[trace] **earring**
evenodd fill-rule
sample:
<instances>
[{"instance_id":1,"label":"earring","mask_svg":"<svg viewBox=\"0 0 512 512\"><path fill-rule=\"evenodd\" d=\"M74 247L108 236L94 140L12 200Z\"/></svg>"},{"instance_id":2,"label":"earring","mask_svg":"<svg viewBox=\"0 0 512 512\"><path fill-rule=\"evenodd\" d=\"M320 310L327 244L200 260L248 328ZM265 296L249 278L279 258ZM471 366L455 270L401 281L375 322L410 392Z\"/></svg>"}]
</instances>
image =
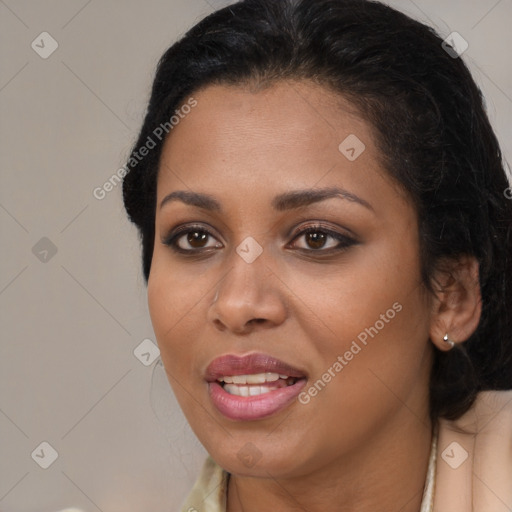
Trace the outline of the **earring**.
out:
<instances>
[{"instance_id":1,"label":"earring","mask_svg":"<svg viewBox=\"0 0 512 512\"><path fill-rule=\"evenodd\" d=\"M454 347L455 343L454 341L449 338L448 334L444 334L446 335L443 338L444 343L446 343L449 347L450 350Z\"/></svg>"}]
</instances>

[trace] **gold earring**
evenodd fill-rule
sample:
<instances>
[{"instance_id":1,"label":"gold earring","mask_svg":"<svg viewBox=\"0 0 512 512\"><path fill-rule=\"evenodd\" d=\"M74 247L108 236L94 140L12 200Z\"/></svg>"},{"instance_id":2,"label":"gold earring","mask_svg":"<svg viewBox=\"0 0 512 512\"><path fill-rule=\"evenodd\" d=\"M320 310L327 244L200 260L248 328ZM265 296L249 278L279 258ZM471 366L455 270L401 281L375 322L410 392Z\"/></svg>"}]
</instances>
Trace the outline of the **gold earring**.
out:
<instances>
[{"instance_id":1,"label":"gold earring","mask_svg":"<svg viewBox=\"0 0 512 512\"><path fill-rule=\"evenodd\" d=\"M444 343L446 343L449 347L450 350L454 347L455 343L454 341L449 338L448 334L444 334L446 335L443 338Z\"/></svg>"}]
</instances>

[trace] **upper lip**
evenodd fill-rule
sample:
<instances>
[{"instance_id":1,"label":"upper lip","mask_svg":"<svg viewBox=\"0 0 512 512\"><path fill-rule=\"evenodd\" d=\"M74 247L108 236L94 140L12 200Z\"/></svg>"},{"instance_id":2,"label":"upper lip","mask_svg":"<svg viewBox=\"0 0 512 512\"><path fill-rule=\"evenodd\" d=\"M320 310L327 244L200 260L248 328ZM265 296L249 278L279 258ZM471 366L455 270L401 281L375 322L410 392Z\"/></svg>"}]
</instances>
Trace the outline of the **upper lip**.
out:
<instances>
[{"instance_id":1,"label":"upper lip","mask_svg":"<svg viewBox=\"0 0 512 512\"><path fill-rule=\"evenodd\" d=\"M267 354L254 353L243 356L239 356L231 354L224 355L213 360L208 366L205 373L205 378L208 382L212 382L224 376L246 375L253 374L271 372L298 378L307 377L304 372L286 363Z\"/></svg>"}]
</instances>

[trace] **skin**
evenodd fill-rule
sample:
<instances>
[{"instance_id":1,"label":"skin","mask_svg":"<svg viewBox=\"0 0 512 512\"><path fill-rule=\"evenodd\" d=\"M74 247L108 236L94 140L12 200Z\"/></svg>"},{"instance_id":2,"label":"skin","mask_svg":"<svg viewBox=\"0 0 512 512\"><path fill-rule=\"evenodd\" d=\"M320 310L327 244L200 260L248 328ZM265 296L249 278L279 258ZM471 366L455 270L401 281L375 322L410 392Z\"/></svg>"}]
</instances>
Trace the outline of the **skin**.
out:
<instances>
[{"instance_id":1,"label":"skin","mask_svg":"<svg viewBox=\"0 0 512 512\"><path fill-rule=\"evenodd\" d=\"M479 296L474 284L479 272L473 260L467 257L451 275L439 273L438 280L444 287L435 298L421 285L418 226L415 207L384 169L371 126L339 95L311 82L279 82L266 88L212 85L193 94L199 104L172 131L163 148L158 179L154 253L148 285L148 305L161 355L172 388L194 432L210 454L230 475L227 511L310 511L338 510L417 512L420 506L430 450L432 430L428 412L428 386L434 346L446 351L441 339L447 331L458 342L467 338L479 322ZM308 387L323 375L360 335L397 302L403 307L306 406L296 402L276 415L256 421L232 421L220 414L210 401L204 373L209 363L220 355L265 352L300 369L309 376ZM368 202L369 207L337 197L288 211L275 211L270 204L276 195L299 189L315 189L337 186ZM180 255L162 242L178 225L199 224L213 235L188 243L186 234L179 239L180 247L195 251L195 256ZM159 208L163 197L177 189L205 193L217 198L223 211L211 211L174 200ZM338 233L357 239L355 244L322 256L339 242L328 235L323 245L298 232L318 223ZM367 147L355 161L349 161L337 148L349 134L355 134ZM264 250L250 265L234 251L250 235ZM252 444L261 458L250 468L236 455Z\"/></svg>"}]
</instances>

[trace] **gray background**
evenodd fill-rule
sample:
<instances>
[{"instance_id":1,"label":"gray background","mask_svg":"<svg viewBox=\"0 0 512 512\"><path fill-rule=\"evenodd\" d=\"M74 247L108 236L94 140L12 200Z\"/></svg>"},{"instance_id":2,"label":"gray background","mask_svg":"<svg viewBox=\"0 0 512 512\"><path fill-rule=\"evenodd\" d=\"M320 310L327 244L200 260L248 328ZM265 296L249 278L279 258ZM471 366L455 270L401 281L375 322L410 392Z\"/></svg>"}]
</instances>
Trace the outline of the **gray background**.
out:
<instances>
[{"instance_id":1,"label":"gray background","mask_svg":"<svg viewBox=\"0 0 512 512\"><path fill-rule=\"evenodd\" d=\"M190 26L216 8L231 2L208 0L89 0L0 0L0 139L1 143L0 230L3 250L0 271L1 350L0 355L0 512L52 512L72 507L85 512L175 511L195 480L205 454L188 427L171 394L157 358L149 367L134 356L134 350L145 339L154 339L148 313L136 231L125 218L119 185L100 201L91 194L122 166L141 124L154 68L163 51ZM400 0L389 4L436 27L445 38L452 31L460 32L470 45L463 58L468 62L487 99L490 116L508 160L512 152L512 76L510 64L512 0ZM45 60L30 47L33 40L43 46L38 36L46 30L58 43L58 49ZM46 448L35 450L46 440L59 454L48 470L38 466L52 455Z\"/></svg>"}]
</instances>

